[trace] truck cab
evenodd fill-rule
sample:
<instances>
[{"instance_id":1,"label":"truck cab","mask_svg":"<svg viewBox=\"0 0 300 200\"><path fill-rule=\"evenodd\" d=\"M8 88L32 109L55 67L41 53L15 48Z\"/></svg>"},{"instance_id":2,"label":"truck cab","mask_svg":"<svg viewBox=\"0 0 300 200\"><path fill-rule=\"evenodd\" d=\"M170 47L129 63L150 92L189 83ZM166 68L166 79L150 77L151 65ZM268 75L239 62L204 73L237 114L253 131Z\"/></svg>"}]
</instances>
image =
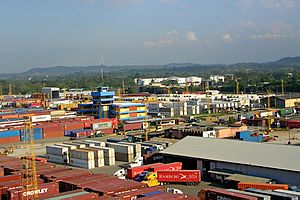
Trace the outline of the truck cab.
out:
<instances>
[{"instance_id":1,"label":"truck cab","mask_svg":"<svg viewBox=\"0 0 300 200\"><path fill-rule=\"evenodd\" d=\"M114 173L114 176L120 179L125 179L126 177L127 172L125 168L123 168L119 170Z\"/></svg>"},{"instance_id":2,"label":"truck cab","mask_svg":"<svg viewBox=\"0 0 300 200\"><path fill-rule=\"evenodd\" d=\"M134 159L129 165L130 168L141 166L143 165L143 157L135 157Z\"/></svg>"},{"instance_id":3,"label":"truck cab","mask_svg":"<svg viewBox=\"0 0 300 200\"><path fill-rule=\"evenodd\" d=\"M157 173L155 172L151 172L149 173L145 176L144 181L141 182L147 184L148 188L149 187L159 186L160 184L158 180L157 179Z\"/></svg>"}]
</instances>

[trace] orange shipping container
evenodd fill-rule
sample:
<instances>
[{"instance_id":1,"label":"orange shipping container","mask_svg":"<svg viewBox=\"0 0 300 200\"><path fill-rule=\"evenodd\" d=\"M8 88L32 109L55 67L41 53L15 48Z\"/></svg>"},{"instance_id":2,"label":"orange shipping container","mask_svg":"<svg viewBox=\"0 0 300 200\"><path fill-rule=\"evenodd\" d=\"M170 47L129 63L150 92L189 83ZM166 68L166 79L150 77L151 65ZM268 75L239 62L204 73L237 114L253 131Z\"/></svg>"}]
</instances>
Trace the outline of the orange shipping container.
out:
<instances>
[{"instance_id":1,"label":"orange shipping container","mask_svg":"<svg viewBox=\"0 0 300 200\"><path fill-rule=\"evenodd\" d=\"M137 110L137 107L135 106L131 106L130 108L129 106L129 111L133 111Z\"/></svg>"},{"instance_id":2,"label":"orange shipping container","mask_svg":"<svg viewBox=\"0 0 300 200\"><path fill-rule=\"evenodd\" d=\"M288 185L284 184L273 184L263 183L247 182L239 182L238 185L238 189L240 190L244 190L248 188L252 188L264 190L274 190L279 189L288 190Z\"/></svg>"},{"instance_id":3,"label":"orange shipping container","mask_svg":"<svg viewBox=\"0 0 300 200\"><path fill-rule=\"evenodd\" d=\"M16 142L20 142L20 136L11 136L13 137L0 138L0 144L12 143Z\"/></svg>"},{"instance_id":4,"label":"orange shipping container","mask_svg":"<svg viewBox=\"0 0 300 200\"><path fill-rule=\"evenodd\" d=\"M129 116L132 117L137 117L137 113L129 113Z\"/></svg>"},{"instance_id":5,"label":"orange shipping container","mask_svg":"<svg viewBox=\"0 0 300 200\"><path fill-rule=\"evenodd\" d=\"M6 119L15 118L19 118L19 115L17 114L3 114L5 115L0 115L0 119Z\"/></svg>"}]
</instances>

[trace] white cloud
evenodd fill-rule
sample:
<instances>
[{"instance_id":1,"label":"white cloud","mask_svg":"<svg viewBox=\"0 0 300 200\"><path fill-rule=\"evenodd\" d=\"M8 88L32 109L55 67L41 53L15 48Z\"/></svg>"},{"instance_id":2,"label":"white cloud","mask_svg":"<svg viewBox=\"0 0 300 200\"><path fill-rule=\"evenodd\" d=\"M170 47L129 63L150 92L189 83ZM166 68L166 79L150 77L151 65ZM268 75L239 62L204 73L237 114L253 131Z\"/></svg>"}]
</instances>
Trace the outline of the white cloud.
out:
<instances>
[{"instance_id":1,"label":"white cloud","mask_svg":"<svg viewBox=\"0 0 300 200\"><path fill-rule=\"evenodd\" d=\"M243 10L247 10L251 7L252 7L255 2L254 0L237 0L237 5L243 9Z\"/></svg>"},{"instance_id":2,"label":"white cloud","mask_svg":"<svg viewBox=\"0 0 300 200\"><path fill-rule=\"evenodd\" d=\"M160 39L161 40L155 41L145 41L143 45L146 48L150 48L158 46L162 46L174 44L172 43L174 43L176 39L177 41L178 32L175 30L168 32L163 35Z\"/></svg>"},{"instance_id":3,"label":"white cloud","mask_svg":"<svg viewBox=\"0 0 300 200\"><path fill-rule=\"evenodd\" d=\"M198 39L195 33L191 31L187 31L186 33L186 37L187 41L192 42L198 41Z\"/></svg>"},{"instance_id":4,"label":"white cloud","mask_svg":"<svg viewBox=\"0 0 300 200\"><path fill-rule=\"evenodd\" d=\"M279 8L286 7L290 8L294 6L294 0L260 0L260 4L263 6L267 7L268 8Z\"/></svg>"},{"instance_id":5,"label":"white cloud","mask_svg":"<svg viewBox=\"0 0 300 200\"><path fill-rule=\"evenodd\" d=\"M226 42L232 42L233 40L230 34L227 33L222 35L222 40Z\"/></svg>"},{"instance_id":6,"label":"white cloud","mask_svg":"<svg viewBox=\"0 0 300 200\"><path fill-rule=\"evenodd\" d=\"M291 8L294 6L295 0L237 0L237 5L243 9L243 10L247 10L253 6L256 5L260 5L260 6L272 9L287 8Z\"/></svg>"},{"instance_id":7,"label":"white cloud","mask_svg":"<svg viewBox=\"0 0 300 200\"><path fill-rule=\"evenodd\" d=\"M291 24L283 22L284 21L278 21L266 26L266 29L264 33L254 34L253 34L249 37L252 39L260 39L273 40L282 38L291 37L298 35L298 32Z\"/></svg>"}]
</instances>

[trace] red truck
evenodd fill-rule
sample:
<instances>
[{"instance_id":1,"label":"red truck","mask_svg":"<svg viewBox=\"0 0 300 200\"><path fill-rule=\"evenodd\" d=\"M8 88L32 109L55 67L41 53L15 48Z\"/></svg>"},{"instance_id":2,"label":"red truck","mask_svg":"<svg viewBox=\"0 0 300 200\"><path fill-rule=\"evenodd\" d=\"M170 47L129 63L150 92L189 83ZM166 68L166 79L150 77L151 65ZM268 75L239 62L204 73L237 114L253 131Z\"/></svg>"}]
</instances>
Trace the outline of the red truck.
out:
<instances>
[{"instance_id":1,"label":"red truck","mask_svg":"<svg viewBox=\"0 0 300 200\"><path fill-rule=\"evenodd\" d=\"M201 180L201 174L200 170L159 170L156 172L152 172L146 175L144 181L142 182L146 184L150 187L161 185L167 183L185 183L188 185L197 185Z\"/></svg>"},{"instance_id":2,"label":"red truck","mask_svg":"<svg viewBox=\"0 0 300 200\"><path fill-rule=\"evenodd\" d=\"M251 196L246 195L232 192L226 191L227 190L217 189L208 188L206 189L202 189L198 194L199 199L202 200L228 200L226 199L235 200L258 200L258 198Z\"/></svg>"}]
</instances>

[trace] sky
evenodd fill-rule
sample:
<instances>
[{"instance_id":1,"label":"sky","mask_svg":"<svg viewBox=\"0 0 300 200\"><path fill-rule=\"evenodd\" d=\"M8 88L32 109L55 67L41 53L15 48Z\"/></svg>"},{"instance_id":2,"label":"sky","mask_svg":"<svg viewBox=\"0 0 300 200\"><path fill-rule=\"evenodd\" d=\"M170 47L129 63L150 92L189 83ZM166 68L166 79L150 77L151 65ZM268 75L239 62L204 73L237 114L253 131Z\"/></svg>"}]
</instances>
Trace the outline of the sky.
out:
<instances>
[{"instance_id":1,"label":"sky","mask_svg":"<svg viewBox=\"0 0 300 200\"><path fill-rule=\"evenodd\" d=\"M241 62L263 62L272 61L287 56L300 56L300 0L42 0L11 0L7 1L0 1L0 73L17 72L22 72L35 67L97 65L101 54L103 65L143 65L191 62L205 64L222 63L227 64Z\"/></svg>"}]
</instances>

